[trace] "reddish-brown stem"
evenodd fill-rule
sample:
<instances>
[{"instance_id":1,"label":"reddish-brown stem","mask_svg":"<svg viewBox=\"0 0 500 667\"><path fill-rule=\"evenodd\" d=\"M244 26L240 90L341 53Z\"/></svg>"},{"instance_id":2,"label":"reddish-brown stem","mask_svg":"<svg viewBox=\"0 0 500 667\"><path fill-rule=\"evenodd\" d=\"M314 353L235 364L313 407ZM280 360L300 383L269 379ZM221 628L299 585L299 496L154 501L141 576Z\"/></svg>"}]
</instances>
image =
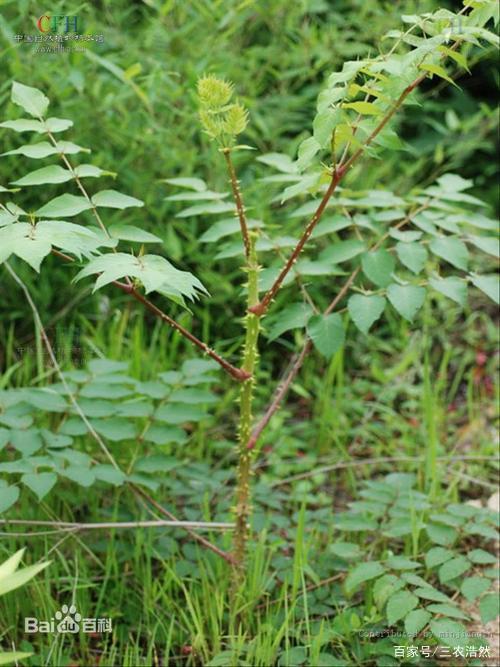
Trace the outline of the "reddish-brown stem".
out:
<instances>
[{"instance_id":1,"label":"reddish-brown stem","mask_svg":"<svg viewBox=\"0 0 500 667\"><path fill-rule=\"evenodd\" d=\"M248 261L250 251L250 242L246 217L246 213L240 189L238 180L231 157L231 148L223 148L222 152L226 161L227 168L229 173L232 190L237 212L237 216L239 220L242 237L244 245L245 255Z\"/></svg>"},{"instance_id":2,"label":"reddish-brown stem","mask_svg":"<svg viewBox=\"0 0 500 667\"><path fill-rule=\"evenodd\" d=\"M206 344L195 336L176 321L170 317L154 304L136 290L134 286L114 281L113 284L142 304L147 309L169 325L215 361L232 377L241 382L245 381L251 378L252 375L240 368L234 366L224 359Z\"/></svg>"},{"instance_id":3,"label":"reddish-brown stem","mask_svg":"<svg viewBox=\"0 0 500 667\"><path fill-rule=\"evenodd\" d=\"M334 173L327 189L316 211L305 229L303 234L285 265L271 287L260 302L248 310L258 316L263 316L268 308L270 303L280 288L285 278L296 262L303 248L310 237L315 227L322 215L344 172L344 168L339 167Z\"/></svg>"},{"instance_id":4,"label":"reddish-brown stem","mask_svg":"<svg viewBox=\"0 0 500 667\"><path fill-rule=\"evenodd\" d=\"M249 373L229 363L206 344L195 336L181 325L177 321L170 317L140 293L136 289L132 284L113 280L112 284L139 302L157 317L169 325L215 361L234 379L241 382L248 380L251 376ZM53 248L52 252L66 261L75 261L71 257Z\"/></svg>"},{"instance_id":5,"label":"reddish-brown stem","mask_svg":"<svg viewBox=\"0 0 500 667\"><path fill-rule=\"evenodd\" d=\"M406 98L426 77L426 72L415 79L411 84L406 87L389 111L375 128L361 147L343 164L339 165L333 173L329 186L315 212L288 260L271 287L259 303L249 310L260 316L264 315L287 275L296 261L322 215L337 186L349 169L354 164L382 130L401 106Z\"/></svg>"}]
</instances>

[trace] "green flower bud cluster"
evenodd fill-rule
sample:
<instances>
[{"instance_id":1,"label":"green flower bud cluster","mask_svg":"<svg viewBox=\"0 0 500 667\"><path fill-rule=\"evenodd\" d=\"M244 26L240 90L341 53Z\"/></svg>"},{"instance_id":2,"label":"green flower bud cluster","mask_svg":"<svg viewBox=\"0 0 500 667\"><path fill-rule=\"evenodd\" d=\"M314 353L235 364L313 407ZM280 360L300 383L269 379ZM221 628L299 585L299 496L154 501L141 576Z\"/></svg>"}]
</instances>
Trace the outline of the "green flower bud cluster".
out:
<instances>
[{"instance_id":1,"label":"green flower bud cluster","mask_svg":"<svg viewBox=\"0 0 500 667\"><path fill-rule=\"evenodd\" d=\"M201 122L206 133L224 147L232 145L237 135L245 130L248 120L248 111L243 105L237 102L231 102L235 87L229 82L211 75L199 78L197 87L199 106L199 114Z\"/></svg>"}]
</instances>

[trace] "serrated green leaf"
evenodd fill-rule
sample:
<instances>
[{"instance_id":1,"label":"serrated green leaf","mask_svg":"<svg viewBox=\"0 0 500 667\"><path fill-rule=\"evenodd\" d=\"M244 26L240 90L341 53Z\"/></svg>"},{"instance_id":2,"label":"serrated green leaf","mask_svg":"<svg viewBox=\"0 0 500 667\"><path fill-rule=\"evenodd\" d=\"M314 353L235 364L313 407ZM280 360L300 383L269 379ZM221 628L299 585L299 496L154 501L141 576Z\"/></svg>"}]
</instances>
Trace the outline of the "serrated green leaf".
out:
<instances>
[{"instance_id":1,"label":"serrated green leaf","mask_svg":"<svg viewBox=\"0 0 500 667\"><path fill-rule=\"evenodd\" d=\"M352 109L356 112L362 115L380 115L382 112L382 108L373 103L361 101L359 102L344 103L342 108Z\"/></svg>"},{"instance_id":2,"label":"serrated green leaf","mask_svg":"<svg viewBox=\"0 0 500 667\"><path fill-rule=\"evenodd\" d=\"M144 202L138 199L113 190L104 190L92 196L92 201L95 206L100 207L104 207L118 209L124 209L132 207L144 207Z\"/></svg>"},{"instance_id":3,"label":"serrated green leaf","mask_svg":"<svg viewBox=\"0 0 500 667\"><path fill-rule=\"evenodd\" d=\"M432 568L437 566L454 557L454 552L448 549L441 547L432 547L425 555L425 563L427 568Z\"/></svg>"},{"instance_id":4,"label":"serrated green leaf","mask_svg":"<svg viewBox=\"0 0 500 667\"><path fill-rule=\"evenodd\" d=\"M412 322L416 314L423 304L425 299L425 289L421 287L410 285L404 285L391 284L387 290L387 296L390 302L400 315L410 322Z\"/></svg>"},{"instance_id":5,"label":"serrated green leaf","mask_svg":"<svg viewBox=\"0 0 500 667\"><path fill-rule=\"evenodd\" d=\"M68 194L64 194L53 199L36 211L35 213L38 217L61 218L74 216L84 211L92 208L92 203L88 201L85 197Z\"/></svg>"},{"instance_id":6,"label":"serrated green leaf","mask_svg":"<svg viewBox=\"0 0 500 667\"><path fill-rule=\"evenodd\" d=\"M190 177L180 177L176 178L164 179L163 182L176 186L190 189L194 190L198 192L202 192L207 189L207 185L202 179Z\"/></svg>"},{"instance_id":7,"label":"serrated green leaf","mask_svg":"<svg viewBox=\"0 0 500 667\"><path fill-rule=\"evenodd\" d=\"M323 260L328 261L334 264L340 263L354 258L365 250L365 246L363 242L354 239L352 240L340 241L327 248L320 253L320 259Z\"/></svg>"},{"instance_id":8,"label":"serrated green leaf","mask_svg":"<svg viewBox=\"0 0 500 667\"><path fill-rule=\"evenodd\" d=\"M480 596L489 589L491 585L491 581L486 578L477 576L465 578L461 586L461 591L465 598L470 602L474 601L478 597Z\"/></svg>"},{"instance_id":9,"label":"serrated green leaf","mask_svg":"<svg viewBox=\"0 0 500 667\"><path fill-rule=\"evenodd\" d=\"M446 71L441 65L434 64L423 63L419 65L419 68L443 79L452 84L453 86L458 87L456 83L449 77Z\"/></svg>"},{"instance_id":10,"label":"serrated green leaf","mask_svg":"<svg viewBox=\"0 0 500 667\"><path fill-rule=\"evenodd\" d=\"M0 488L0 514L4 512L10 508L18 500L19 494L19 487L13 485Z\"/></svg>"},{"instance_id":11,"label":"serrated green leaf","mask_svg":"<svg viewBox=\"0 0 500 667\"><path fill-rule=\"evenodd\" d=\"M417 569L422 566L417 562L402 556L394 556L389 558L385 562L386 567L397 570L412 570Z\"/></svg>"},{"instance_id":12,"label":"serrated green leaf","mask_svg":"<svg viewBox=\"0 0 500 667\"><path fill-rule=\"evenodd\" d=\"M421 272L424 267L428 257L428 253L424 246L417 243L399 242L396 245L396 251L399 259L403 265L410 269L413 273L417 274Z\"/></svg>"},{"instance_id":13,"label":"serrated green leaf","mask_svg":"<svg viewBox=\"0 0 500 667\"><path fill-rule=\"evenodd\" d=\"M361 555L361 550L358 544L347 542L336 542L331 544L329 548L330 552L336 556L344 560L353 560L358 559Z\"/></svg>"},{"instance_id":14,"label":"serrated green leaf","mask_svg":"<svg viewBox=\"0 0 500 667\"><path fill-rule=\"evenodd\" d=\"M438 620L431 620L430 625L430 629L438 641L439 644L454 647L462 647L470 643L470 638L464 626L458 622L447 619L440 619Z\"/></svg>"},{"instance_id":15,"label":"serrated green leaf","mask_svg":"<svg viewBox=\"0 0 500 667\"><path fill-rule=\"evenodd\" d=\"M445 562L439 569L439 579L441 583L446 583L460 576L470 569L471 565L469 561L464 556L460 555Z\"/></svg>"},{"instance_id":16,"label":"serrated green leaf","mask_svg":"<svg viewBox=\"0 0 500 667\"><path fill-rule=\"evenodd\" d=\"M27 473L21 476L21 482L33 491L37 496L39 501L41 501L53 487L57 480L57 476L55 473L47 472L41 472L39 473Z\"/></svg>"},{"instance_id":17,"label":"serrated green leaf","mask_svg":"<svg viewBox=\"0 0 500 667\"><path fill-rule=\"evenodd\" d=\"M484 275L470 274L470 279L472 283L498 305L500 304L500 282L498 276L494 275Z\"/></svg>"},{"instance_id":18,"label":"serrated green leaf","mask_svg":"<svg viewBox=\"0 0 500 667\"><path fill-rule=\"evenodd\" d=\"M345 334L341 316L336 313L328 315L316 315L310 318L307 325L307 332L313 343L320 353L328 359L332 357L344 344Z\"/></svg>"},{"instance_id":19,"label":"serrated green leaf","mask_svg":"<svg viewBox=\"0 0 500 667\"><path fill-rule=\"evenodd\" d=\"M49 105L49 99L39 90L35 88L27 86L13 80L11 94L11 99L13 103L21 107L30 115L38 119L44 117Z\"/></svg>"},{"instance_id":20,"label":"serrated green leaf","mask_svg":"<svg viewBox=\"0 0 500 667\"><path fill-rule=\"evenodd\" d=\"M70 171L58 165L51 165L34 171L16 181L12 182L13 185L24 186L30 186L44 184L55 184L67 182L73 178L73 177Z\"/></svg>"},{"instance_id":21,"label":"serrated green leaf","mask_svg":"<svg viewBox=\"0 0 500 667\"><path fill-rule=\"evenodd\" d=\"M379 319L385 307L386 301L384 297L375 295L370 296L355 294L350 297L348 301L348 309L350 317L361 332L367 334L373 323Z\"/></svg>"},{"instance_id":22,"label":"serrated green leaf","mask_svg":"<svg viewBox=\"0 0 500 667\"><path fill-rule=\"evenodd\" d=\"M314 157L321 148L321 146L317 140L312 136L303 141L299 146L297 156L296 167L299 172L302 172L309 167Z\"/></svg>"},{"instance_id":23,"label":"serrated green leaf","mask_svg":"<svg viewBox=\"0 0 500 667\"><path fill-rule=\"evenodd\" d=\"M423 599L431 601L447 603L451 602L450 598L431 586L424 587L418 588L413 591L415 595Z\"/></svg>"},{"instance_id":24,"label":"serrated green leaf","mask_svg":"<svg viewBox=\"0 0 500 667\"><path fill-rule=\"evenodd\" d=\"M499 561L495 556L482 549L475 549L468 553L468 557L471 562L478 564L495 564Z\"/></svg>"},{"instance_id":25,"label":"serrated green leaf","mask_svg":"<svg viewBox=\"0 0 500 667\"><path fill-rule=\"evenodd\" d=\"M176 300L186 297L193 300L201 293L207 293L201 282L189 272L180 271L164 258L156 255L146 255L139 257L123 253L114 253L100 256L90 261L77 275L74 280L78 281L85 277L96 273L100 274L94 287L94 291L113 281L127 276L137 278L143 283L146 293L156 291Z\"/></svg>"},{"instance_id":26,"label":"serrated green leaf","mask_svg":"<svg viewBox=\"0 0 500 667\"><path fill-rule=\"evenodd\" d=\"M348 595L350 595L358 589L360 585L383 574L384 574L384 568L378 561L373 561L369 562L361 563L353 568L348 574L345 581L345 588Z\"/></svg>"},{"instance_id":27,"label":"serrated green leaf","mask_svg":"<svg viewBox=\"0 0 500 667\"><path fill-rule=\"evenodd\" d=\"M143 440L146 442L151 442L158 445L171 444L169 443L184 444L187 439L185 432L181 429L175 426L162 424L152 424L144 435Z\"/></svg>"},{"instance_id":28,"label":"serrated green leaf","mask_svg":"<svg viewBox=\"0 0 500 667\"><path fill-rule=\"evenodd\" d=\"M391 276L395 267L395 261L393 256L385 249L378 250L369 252L363 255L361 263L363 272L373 283L380 287L387 287L391 281Z\"/></svg>"},{"instance_id":29,"label":"serrated green leaf","mask_svg":"<svg viewBox=\"0 0 500 667\"><path fill-rule=\"evenodd\" d=\"M306 326L313 313L311 306L306 303L295 303L287 306L282 310L278 318L272 325L268 334L268 338L270 341L274 340L286 332L292 329L302 328Z\"/></svg>"},{"instance_id":30,"label":"serrated green leaf","mask_svg":"<svg viewBox=\"0 0 500 667\"><path fill-rule=\"evenodd\" d=\"M437 237L439 238L432 239L429 245L430 249L434 254L450 263L457 268L466 271L467 269L469 257L469 253L465 244L460 239L452 237Z\"/></svg>"},{"instance_id":31,"label":"serrated green leaf","mask_svg":"<svg viewBox=\"0 0 500 667\"><path fill-rule=\"evenodd\" d=\"M94 472L96 479L100 480L113 485L118 486L122 485L126 480L126 476L123 472L111 465L107 464L100 464L93 466L92 471Z\"/></svg>"},{"instance_id":32,"label":"serrated green leaf","mask_svg":"<svg viewBox=\"0 0 500 667\"><path fill-rule=\"evenodd\" d=\"M332 137L332 133L335 127L338 123L342 114L339 109L335 109L328 107L317 114L313 122L313 134L314 138L322 148L329 146Z\"/></svg>"},{"instance_id":33,"label":"serrated green leaf","mask_svg":"<svg viewBox=\"0 0 500 667\"><path fill-rule=\"evenodd\" d=\"M96 431L107 439L114 442L123 440L134 439L137 435L137 427L133 422L125 418L116 417L112 417L107 419L97 419L93 420L92 424Z\"/></svg>"},{"instance_id":34,"label":"serrated green leaf","mask_svg":"<svg viewBox=\"0 0 500 667\"><path fill-rule=\"evenodd\" d=\"M478 236L470 235L467 240L479 249L486 253L498 258L500 257L499 248L500 250L499 242L498 238L494 237Z\"/></svg>"},{"instance_id":35,"label":"serrated green leaf","mask_svg":"<svg viewBox=\"0 0 500 667\"><path fill-rule=\"evenodd\" d=\"M492 621L496 620L500 613L500 599L497 593L493 593L484 596L481 600L479 604L479 609L482 623L488 623Z\"/></svg>"},{"instance_id":36,"label":"serrated green leaf","mask_svg":"<svg viewBox=\"0 0 500 667\"><path fill-rule=\"evenodd\" d=\"M131 225L117 224L109 227L109 233L112 237L123 240L143 243L162 242L161 238L138 227Z\"/></svg>"},{"instance_id":37,"label":"serrated green leaf","mask_svg":"<svg viewBox=\"0 0 500 667\"><path fill-rule=\"evenodd\" d=\"M7 260L12 253L27 262L35 271L39 272L41 262L51 251L51 246L50 241L37 235L35 227L27 223L19 223L19 222L0 228L0 263Z\"/></svg>"},{"instance_id":38,"label":"serrated green leaf","mask_svg":"<svg viewBox=\"0 0 500 667\"><path fill-rule=\"evenodd\" d=\"M464 620L468 620L469 616L454 605L445 603L440 603L436 604L427 605L427 609L434 614L438 614L446 616L451 618L455 618Z\"/></svg>"},{"instance_id":39,"label":"serrated green leaf","mask_svg":"<svg viewBox=\"0 0 500 667\"><path fill-rule=\"evenodd\" d=\"M387 602L386 612L388 623L389 625L393 625L403 618L417 606L419 601L418 598L407 590L401 590L390 596Z\"/></svg>"},{"instance_id":40,"label":"serrated green leaf","mask_svg":"<svg viewBox=\"0 0 500 667\"><path fill-rule=\"evenodd\" d=\"M427 625L431 618L431 614L427 611L423 609L415 609L407 614L404 620L405 629L407 633L410 637L416 636Z\"/></svg>"},{"instance_id":41,"label":"serrated green leaf","mask_svg":"<svg viewBox=\"0 0 500 667\"><path fill-rule=\"evenodd\" d=\"M467 298L467 284L465 281L455 277L448 277L446 278L430 278L429 283L432 288L456 302L461 306L465 305Z\"/></svg>"}]
</instances>

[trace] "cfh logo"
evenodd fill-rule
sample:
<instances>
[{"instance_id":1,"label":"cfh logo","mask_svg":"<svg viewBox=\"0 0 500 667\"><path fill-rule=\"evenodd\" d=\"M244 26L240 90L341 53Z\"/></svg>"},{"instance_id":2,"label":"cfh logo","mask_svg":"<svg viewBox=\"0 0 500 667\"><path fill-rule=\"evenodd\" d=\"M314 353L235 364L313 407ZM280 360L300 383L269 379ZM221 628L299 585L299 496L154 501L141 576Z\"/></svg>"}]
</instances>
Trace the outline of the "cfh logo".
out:
<instances>
[{"instance_id":1,"label":"cfh logo","mask_svg":"<svg viewBox=\"0 0 500 667\"><path fill-rule=\"evenodd\" d=\"M56 612L54 617L47 620L41 620L34 617L27 617L24 619L25 633L30 634L42 633L51 634L75 634L79 632L88 633L95 633L112 632L112 618L82 618L81 614L77 612L75 605L63 605L60 611Z\"/></svg>"},{"instance_id":2,"label":"cfh logo","mask_svg":"<svg viewBox=\"0 0 500 667\"><path fill-rule=\"evenodd\" d=\"M61 32L65 33L74 32L78 32L79 23L78 16L74 15L71 16L67 15L56 15L52 16L44 15L37 20L37 26L40 32L45 33L56 33Z\"/></svg>"}]
</instances>

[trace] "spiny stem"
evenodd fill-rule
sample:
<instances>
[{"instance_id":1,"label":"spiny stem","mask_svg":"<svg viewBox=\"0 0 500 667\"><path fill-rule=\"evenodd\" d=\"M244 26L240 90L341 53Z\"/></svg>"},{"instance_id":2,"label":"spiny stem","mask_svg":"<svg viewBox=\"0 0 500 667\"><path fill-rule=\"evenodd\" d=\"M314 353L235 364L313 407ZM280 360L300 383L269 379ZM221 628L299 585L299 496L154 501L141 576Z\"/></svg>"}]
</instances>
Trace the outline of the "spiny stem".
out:
<instances>
[{"instance_id":1,"label":"spiny stem","mask_svg":"<svg viewBox=\"0 0 500 667\"><path fill-rule=\"evenodd\" d=\"M222 149L222 152L226 161L227 168L229 173L232 190L236 206L238 220L239 218L241 232L244 244L245 256L248 262L250 251L250 242L245 210L237 177L231 157L231 149L227 147Z\"/></svg>"},{"instance_id":2,"label":"spiny stem","mask_svg":"<svg viewBox=\"0 0 500 667\"><path fill-rule=\"evenodd\" d=\"M205 343L200 340L176 321L170 317L154 304L145 297L132 286L115 281L113 284L131 296L142 304L159 318L177 331L194 345L200 349L215 361L233 378L241 382L249 380L251 376L244 368L238 368L227 361Z\"/></svg>"},{"instance_id":3,"label":"spiny stem","mask_svg":"<svg viewBox=\"0 0 500 667\"><path fill-rule=\"evenodd\" d=\"M245 317L246 334L242 367L251 377L243 383L240 392L240 416L238 433L239 445L235 513L235 527L233 549L235 568L232 591L236 592L243 578L249 529L248 523L251 512L250 480L251 476L251 454L246 445L251 433L253 418L252 414L254 377L258 353L257 349L260 324L259 316L248 311ZM255 246L256 236L252 234L248 236L250 244L247 268L248 279L247 308L252 306L258 302L258 273L259 269Z\"/></svg>"}]
</instances>

